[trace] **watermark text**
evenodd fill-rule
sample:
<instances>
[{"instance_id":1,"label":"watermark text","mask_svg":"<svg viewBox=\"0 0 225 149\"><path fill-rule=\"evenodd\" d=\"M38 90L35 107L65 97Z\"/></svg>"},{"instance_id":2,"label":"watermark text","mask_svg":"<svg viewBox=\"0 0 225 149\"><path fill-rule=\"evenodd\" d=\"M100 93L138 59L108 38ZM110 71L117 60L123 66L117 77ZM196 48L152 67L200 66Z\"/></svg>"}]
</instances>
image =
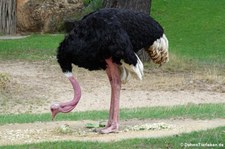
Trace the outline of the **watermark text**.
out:
<instances>
[{"instance_id":1,"label":"watermark text","mask_svg":"<svg viewBox=\"0 0 225 149\"><path fill-rule=\"evenodd\" d=\"M225 147L225 145L222 143L181 143L180 145L183 147L213 147L211 148L216 147L221 147L221 148Z\"/></svg>"}]
</instances>

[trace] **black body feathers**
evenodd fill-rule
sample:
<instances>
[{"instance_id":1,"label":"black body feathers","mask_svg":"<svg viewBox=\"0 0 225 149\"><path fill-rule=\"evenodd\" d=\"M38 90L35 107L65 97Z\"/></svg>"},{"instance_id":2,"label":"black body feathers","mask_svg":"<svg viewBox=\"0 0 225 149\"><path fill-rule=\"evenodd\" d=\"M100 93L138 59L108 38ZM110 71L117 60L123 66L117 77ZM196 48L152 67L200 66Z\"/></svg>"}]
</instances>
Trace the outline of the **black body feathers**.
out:
<instances>
[{"instance_id":1,"label":"black body feathers","mask_svg":"<svg viewBox=\"0 0 225 149\"><path fill-rule=\"evenodd\" d=\"M57 58L63 72L72 71L72 63L80 67L86 68L90 70L106 69L106 64L105 59L112 57L113 61L119 65L122 58L126 63L136 65L137 61L137 56L136 58L135 53L142 48L147 48L153 44L153 42L162 37L163 33L163 29L154 19L147 15L140 12L134 12L129 10L112 8L110 9L102 9L98 11L92 13L83 17L73 29L65 38L58 48Z\"/></svg>"}]
</instances>

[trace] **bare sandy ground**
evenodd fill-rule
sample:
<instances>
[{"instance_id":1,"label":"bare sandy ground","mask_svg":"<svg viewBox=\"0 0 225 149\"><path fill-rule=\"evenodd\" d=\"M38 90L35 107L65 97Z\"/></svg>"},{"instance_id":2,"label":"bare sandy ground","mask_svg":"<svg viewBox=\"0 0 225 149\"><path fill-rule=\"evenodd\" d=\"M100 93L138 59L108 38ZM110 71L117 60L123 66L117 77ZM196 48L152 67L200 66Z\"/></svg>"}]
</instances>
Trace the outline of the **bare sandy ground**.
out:
<instances>
[{"instance_id":1,"label":"bare sandy ground","mask_svg":"<svg viewBox=\"0 0 225 149\"><path fill-rule=\"evenodd\" d=\"M49 112L49 106L54 102L60 102L72 99L73 95L72 87L66 77L62 74L58 65L53 63L47 62L30 63L26 62L0 62L0 73L7 74L10 78L11 82L7 90L7 95L0 95L0 101L1 105L0 110L1 113L44 113ZM202 103L225 103L225 86L222 82L218 82L213 80L209 83L205 82L205 78L201 78L200 75L184 73L172 74L165 72L152 72L145 73L144 81L140 81L132 79L126 84L122 85L121 98L120 102L121 108L147 107L156 106L162 106L185 105L191 103L197 104ZM104 71L93 71L91 72L80 68L74 67L74 74L77 78L80 84L82 91L82 96L80 102L74 111L100 110L109 108L110 98L111 93L109 83L106 75Z\"/></svg>"},{"instance_id":2,"label":"bare sandy ground","mask_svg":"<svg viewBox=\"0 0 225 149\"><path fill-rule=\"evenodd\" d=\"M50 141L60 141L64 140L83 141L94 141L105 142L118 141L126 139L139 138L155 138L168 136L177 135L184 133L188 133L194 131L205 130L215 128L221 126L225 126L225 119L203 120L182 119L182 120L175 119L159 120L139 120L133 119L135 120L123 121L121 123L121 128L120 132L111 134L101 134L97 133L90 129L85 128L85 124L90 123L97 123L94 121L72 121L48 122L44 123L38 122L30 124L12 124L8 125L0 126L0 145L24 144L31 143L36 143ZM126 128L129 127L134 127L142 124L155 126L162 125L166 128L161 128L153 127L149 130L131 130L127 131ZM63 133L57 130L66 125L72 130L68 133Z\"/></svg>"},{"instance_id":3,"label":"bare sandy ground","mask_svg":"<svg viewBox=\"0 0 225 149\"><path fill-rule=\"evenodd\" d=\"M15 36L0 36L0 40L9 40L20 39L28 37L29 36L24 36L19 35Z\"/></svg>"},{"instance_id":4,"label":"bare sandy ground","mask_svg":"<svg viewBox=\"0 0 225 149\"><path fill-rule=\"evenodd\" d=\"M43 123L39 122L28 124L9 124L0 126L0 145L15 144L34 143L46 141L66 140L99 141L116 141L131 138L142 138L170 136L177 134L200 130L204 130L221 126L225 126L225 119L205 120L193 120L189 119L179 120L169 119L171 120L136 120L122 121L121 126L121 133L104 135L95 133L84 127L86 123L95 123L92 121L76 121L72 122L64 121ZM121 99L120 104L122 108L148 107L154 106L168 106L206 103L225 103L225 80L208 74L204 75L192 72L174 73L164 71L160 69L154 70L146 70L144 80L140 81L132 79L126 84L122 85ZM49 106L54 102L59 102L68 100L73 97L72 87L67 79L62 73L58 65L51 61L47 62L0 61L0 73L9 77L10 81L4 90L2 89L0 96L0 114L13 113L44 113L49 112ZM104 71L96 71L90 72L80 68L74 67L74 74L80 83L82 91L82 97L79 104L74 111L101 110L109 108L110 98L110 86ZM127 126L131 126L145 124L154 124L158 125L162 123L169 127L163 129L159 129L136 131L125 131ZM71 133L62 134L57 129L66 124L72 130Z\"/></svg>"}]
</instances>

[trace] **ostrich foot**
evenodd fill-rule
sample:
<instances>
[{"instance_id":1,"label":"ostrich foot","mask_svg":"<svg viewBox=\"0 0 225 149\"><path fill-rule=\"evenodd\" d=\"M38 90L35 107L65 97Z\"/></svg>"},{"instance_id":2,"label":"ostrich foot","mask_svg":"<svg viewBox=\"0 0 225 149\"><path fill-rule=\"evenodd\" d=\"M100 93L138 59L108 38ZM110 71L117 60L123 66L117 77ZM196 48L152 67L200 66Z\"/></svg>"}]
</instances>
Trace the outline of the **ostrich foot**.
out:
<instances>
[{"instance_id":1,"label":"ostrich foot","mask_svg":"<svg viewBox=\"0 0 225 149\"><path fill-rule=\"evenodd\" d=\"M99 133L103 134L114 133L118 133L119 128L119 124L118 123L114 123L114 124L109 125L111 126L106 126L105 128L100 130Z\"/></svg>"}]
</instances>

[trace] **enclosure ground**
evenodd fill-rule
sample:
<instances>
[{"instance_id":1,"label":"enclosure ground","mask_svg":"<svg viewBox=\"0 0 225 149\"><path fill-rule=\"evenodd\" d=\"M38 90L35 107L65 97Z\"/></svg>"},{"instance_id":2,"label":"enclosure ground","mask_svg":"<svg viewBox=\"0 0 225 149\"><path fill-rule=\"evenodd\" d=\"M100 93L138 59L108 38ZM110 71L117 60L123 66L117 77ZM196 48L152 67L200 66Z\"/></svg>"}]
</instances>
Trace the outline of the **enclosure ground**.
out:
<instances>
[{"instance_id":1,"label":"enclosure ground","mask_svg":"<svg viewBox=\"0 0 225 149\"><path fill-rule=\"evenodd\" d=\"M7 40L20 39L25 38L30 36L23 36L19 35L13 36L8 35L6 36L0 36L0 40Z\"/></svg>"},{"instance_id":2,"label":"enclosure ground","mask_svg":"<svg viewBox=\"0 0 225 149\"><path fill-rule=\"evenodd\" d=\"M173 119L151 120L144 120L132 119L134 120L121 121L121 127L120 132L116 133L108 134L101 134L97 133L92 130L84 127L88 123L99 123L95 121L69 121L49 122L41 123L43 122L38 122L27 124L12 124L0 126L0 145L36 143L50 141L61 141L65 140L80 141L95 141L106 142L119 141L124 139L141 138L155 138L168 136L177 135L184 133L188 133L194 131L205 130L214 128L222 126L225 126L225 119L203 120L181 119ZM153 128L150 130L141 130L133 131L135 130L126 131L126 127L133 127L138 125L142 125L147 124L156 126L157 125L162 125L165 127L159 128ZM64 125L69 127L71 131L67 133L60 132L59 129Z\"/></svg>"},{"instance_id":3,"label":"enclosure ground","mask_svg":"<svg viewBox=\"0 0 225 149\"><path fill-rule=\"evenodd\" d=\"M94 121L71 121L39 122L24 124L9 124L0 126L0 145L15 144L34 143L46 141L70 140L91 141L116 141L124 139L135 138L164 137L193 131L204 130L221 126L225 126L225 119L202 120L182 119L143 120L134 119L121 122L121 128L119 133L105 135L99 134L85 128L85 124L90 123L98 123ZM40 113L50 112L48 107L54 102L60 102L70 100L73 96L73 90L68 80L62 73L55 61L49 61L42 62L0 61L0 73L8 77L10 81L3 90L3 94L0 94L0 99L1 105L0 110L1 114ZM215 76L209 77L201 74L188 72L170 73L160 69L145 70L144 80L140 81L132 79L126 84L122 84L121 99L120 104L122 108L150 107L157 106L168 106L205 103L225 103L225 89L221 82L217 81ZM109 108L110 96L110 86L104 71L95 71L91 72L74 66L73 72L81 85L82 95L80 102L74 111L104 110ZM158 129L131 131L125 131L128 126L132 127L143 124L152 125L165 125L166 127L162 129ZM62 133L59 129L63 126L68 126L70 129L69 133Z\"/></svg>"},{"instance_id":4,"label":"enclosure ground","mask_svg":"<svg viewBox=\"0 0 225 149\"><path fill-rule=\"evenodd\" d=\"M44 113L49 112L49 106L54 102L63 102L72 99L73 95L72 87L66 77L64 76L59 67L55 62L32 62L10 61L6 62L0 61L0 72L6 75L11 80L5 90L5 94L0 94L0 105L1 103L0 112L3 114L11 113L15 114L24 113ZM189 73L191 72L175 73L164 72L159 69L157 71L151 70L146 70L143 81L140 81L133 78L126 84L122 84L121 98L120 102L121 108L149 107L156 106L164 106L185 105L191 103L197 104L202 103L225 103L225 85L222 85L220 81L214 80L215 75L210 78L205 78L205 76L201 74ZM104 71L93 71L91 72L81 68L74 67L73 72L75 76L78 80L82 91L82 96L80 101L74 111L100 110L109 109L111 91L109 82Z\"/></svg>"}]
</instances>

